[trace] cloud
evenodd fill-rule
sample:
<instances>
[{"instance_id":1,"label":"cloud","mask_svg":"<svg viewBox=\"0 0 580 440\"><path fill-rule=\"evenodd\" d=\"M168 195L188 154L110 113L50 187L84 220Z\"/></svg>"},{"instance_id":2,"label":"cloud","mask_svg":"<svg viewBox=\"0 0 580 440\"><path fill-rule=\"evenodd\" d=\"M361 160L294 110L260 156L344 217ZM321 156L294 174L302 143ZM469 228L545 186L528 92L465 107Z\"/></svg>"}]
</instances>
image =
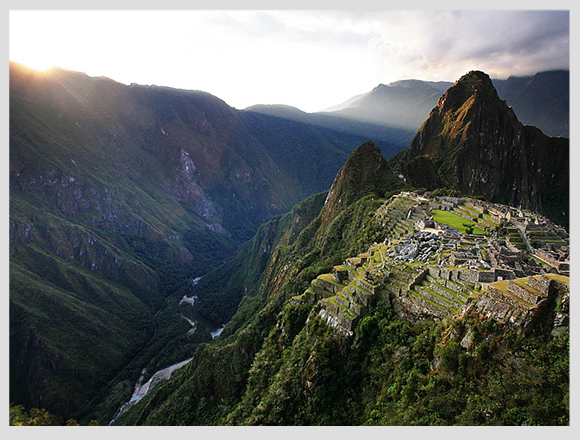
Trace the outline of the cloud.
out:
<instances>
[{"instance_id":1,"label":"cloud","mask_svg":"<svg viewBox=\"0 0 580 440\"><path fill-rule=\"evenodd\" d=\"M362 11L300 11L290 10L268 11L200 11L18 11L10 14L10 55L26 52L61 66L93 75L104 75L120 81L204 90L239 108L258 103L285 103L310 111L328 107L370 90L380 83L412 78L428 80L455 80L469 70L480 69L497 78L569 67L569 11L447 11L441 10L419 11L376 10ZM35 38L25 38L30 29L36 32Z\"/></svg>"},{"instance_id":2,"label":"cloud","mask_svg":"<svg viewBox=\"0 0 580 440\"><path fill-rule=\"evenodd\" d=\"M569 68L569 14L565 11L423 11L410 12L392 11L373 18L368 24L373 25L377 35L371 45L387 58L384 63L390 65L399 65L404 72L416 70L419 75L422 69L440 74L452 74L468 64L483 66L492 73L499 75L535 73L539 70L547 70L555 68ZM510 65L518 67L518 71L508 72Z\"/></svg>"}]
</instances>

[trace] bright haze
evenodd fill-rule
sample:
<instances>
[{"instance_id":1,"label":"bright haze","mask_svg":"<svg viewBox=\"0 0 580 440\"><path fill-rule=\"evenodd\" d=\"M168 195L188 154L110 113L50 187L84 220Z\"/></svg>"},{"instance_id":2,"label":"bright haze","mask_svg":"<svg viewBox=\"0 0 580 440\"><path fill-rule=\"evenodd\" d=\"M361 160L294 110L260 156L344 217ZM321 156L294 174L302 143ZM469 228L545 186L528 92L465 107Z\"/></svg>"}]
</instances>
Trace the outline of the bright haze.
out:
<instances>
[{"instance_id":1,"label":"bright haze","mask_svg":"<svg viewBox=\"0 0 580 440\"><path fill-rule=\"evenodd\" d=\"M568 11L412 11L378 10L358 11L302 10L264 11L252 10L230 11L187 10L172 11L9 11L9 59L39 69L55 66L86 73L91 76L105 76L123 83L153 84L177 88L207 91L239 109L256 104L286 104L311 112L333 106L377 86L403 79L418 79L432 81L454 81L469 70L483 70L493 78L528 75L542 71L570 68L570 16Z\"/></svg>"}]
</instances>

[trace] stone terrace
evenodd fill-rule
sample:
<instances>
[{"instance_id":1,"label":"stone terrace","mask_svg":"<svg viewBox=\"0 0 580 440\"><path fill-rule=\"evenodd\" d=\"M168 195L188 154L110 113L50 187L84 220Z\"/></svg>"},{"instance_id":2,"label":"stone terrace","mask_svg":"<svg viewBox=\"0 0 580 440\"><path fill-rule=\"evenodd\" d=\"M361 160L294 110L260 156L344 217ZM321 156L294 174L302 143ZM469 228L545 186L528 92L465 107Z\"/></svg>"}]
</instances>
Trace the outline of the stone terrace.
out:
<instances>
[{"instance_id":1,"label":"stone terrace","mask_svg":"<svg viewBox=\"0 0 580 440\"><path fill-rule=\"evenodd\" d=\"M569 278L565 276L552 274L544 274L511 280L499 281L488 285L476 302L474 306L477 311L485 316L491 317L499 322L521 325L526 317L536 312L543 301L547 300L551 290L557 284L566 286L569 290Z\"/></svg>"},{"instance_id":2,"label":"stone terrace","mask_svg":"<svg viewBox=\"0 0 580 440\"><path fill-rule=\"evenodd\" d=\"M293 298L292 302L306 301L320 304L319 314L330 324L346 334L352 334L357 321L362 317L379 301L390 302L399 315L412 319L428 316L438 319L455 315L468 309L472 303L485 314L492 316L499 321L519 322L544 300L551 285L569 278L547 273L559 270L566 276L569 272L569 260L562 258L567 256L567 233L540 216L503 206L467 198L439 197L430 200L415 193L404 192L391 198L377 210L375 217L385 230L385 242L372 244L368 251L345 260L342 265L335 266L332 273L318 276L304 293ZM431 209L442 209L452 211L477 224L487 235L464 235L448 225L433 224ZM557 246L545 246L540 254L552 262L541 261L532 245L550 240L558 242ZM535 237L535 241L528 239L528 235ZM554 257L554 249L561 252Z\"/></svg>"}]
</instances>

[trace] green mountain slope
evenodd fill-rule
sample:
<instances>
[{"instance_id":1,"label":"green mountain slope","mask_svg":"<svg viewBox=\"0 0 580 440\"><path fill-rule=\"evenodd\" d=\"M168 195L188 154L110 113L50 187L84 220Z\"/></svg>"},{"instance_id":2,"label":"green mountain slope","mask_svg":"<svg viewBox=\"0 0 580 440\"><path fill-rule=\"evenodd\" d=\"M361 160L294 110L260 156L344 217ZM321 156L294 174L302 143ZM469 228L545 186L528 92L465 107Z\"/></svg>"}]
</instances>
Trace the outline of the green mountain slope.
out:
<instances>
[{"instance_id":1,"label":"green mountain slope","mask_svg":"<svg viewBox=\"0 0 580 440\"><path fill-rule=\"evenodd\" d=\"M324 205L320 210L321 195L316 195L299 205L290 213L264 226L249 246L240 249L236 262L245 262L262 258L265 244L271 245L267 265L249 266L246 272L261 280L256 294L249 289L249 296L244 297L237 311L220 336L223 342L219 346L203 345L198 348L188 371L180 371L176 378L154 390L152 395L145 398L115 422L121 424L206 424L223 423L225 414L233 409L240 399L248 376L248 371L258 350L276 322L276 317L290 298L307 288L313 277L322 272L329 270L349 255L363 250L367 243L377 240L381 233L381 228L374 219L374 213L387 197L405 187L405 183L393 175L387 163L373 143L364 143L353 152L335 179ZM238 270L229 281L235 286L237 282L240 264L232 268L228 264L207 275L208 282L218 279L231 270ZM319 214L305 225L301 220L298 231L296 217L306 209L310 217L319 210ZM291 325L297 331L309 311L302 307L294 318L298 321ZM186 405L177 413L170 409L173 401L188 396ZM350 188L352 182L363 176L366 183ZM275 241L264 240L265 237L280 237ZM341 196L351 194L342 203ZM383 185L375 185L380 180Z\"/></svg>"},{"instance_id":2,"label":"green mountain slope","mask_svg":"<svg viewBox=\"0 0 580 440\"><path fill-rule=\"evenodd\" d=\"M301 199L326 189L352 149L366 139L359 135L238 111L207 93L152 86L122 85L106 78L91 78L83 74L59 69L38 72L10 62L10 329L11 401L30 407L42 407L64 417L90 413L104 393L102 385L134 380L155 354L147 344L160 348L156 358L170 362L180 351L171 345L189 330L174 301L190 291L190 280L203 275L218 264L232 257L239 245L254 235L259 225L288 210ZM239 294L234 304L220 304L220 311L206 309L208 317L217 313L228 319L236 308ZM153 318L172 315L165 324L172 330L165 334ZM191 339L181 350L190 354L193 346ZM110 329L103 332L103 323L110 322Z\"/></svg>"}]
</instances>

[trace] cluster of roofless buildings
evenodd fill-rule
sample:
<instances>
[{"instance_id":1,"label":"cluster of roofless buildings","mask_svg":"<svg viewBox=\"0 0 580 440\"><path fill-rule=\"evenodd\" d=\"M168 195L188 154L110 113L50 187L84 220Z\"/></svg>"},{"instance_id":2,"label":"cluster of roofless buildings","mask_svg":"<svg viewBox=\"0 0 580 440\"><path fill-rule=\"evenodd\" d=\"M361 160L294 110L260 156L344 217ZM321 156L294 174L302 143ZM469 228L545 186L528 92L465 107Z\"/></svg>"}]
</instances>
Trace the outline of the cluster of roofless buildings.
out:
<instances>
[{"instance_id":1,"label":"cluster of roofless buildings","mask_svg":"<svg viewBox=\"0 0 580 440\"><path fill-rule=\"evenodd\" d=\"M384 230L384 242L374 244L365 252L347 259L330 273L318 276L304 293L293 298L294 303L305 301L321 305L319 313L330 325L347 334L351 334L357 321L379 301L390 303L398 314L412 320L427 317L438 319L454 316L471 309L504 323L525 326L555 290L569 296L569 236L566 230L538 214L508 206L486 202L478 199L440 196L430 197L428 193L403 192L392 197L376 211L375 217ZM565 309L558 321L560 325L567 325L567 314Z\"/></svg>"}]
</instances>

